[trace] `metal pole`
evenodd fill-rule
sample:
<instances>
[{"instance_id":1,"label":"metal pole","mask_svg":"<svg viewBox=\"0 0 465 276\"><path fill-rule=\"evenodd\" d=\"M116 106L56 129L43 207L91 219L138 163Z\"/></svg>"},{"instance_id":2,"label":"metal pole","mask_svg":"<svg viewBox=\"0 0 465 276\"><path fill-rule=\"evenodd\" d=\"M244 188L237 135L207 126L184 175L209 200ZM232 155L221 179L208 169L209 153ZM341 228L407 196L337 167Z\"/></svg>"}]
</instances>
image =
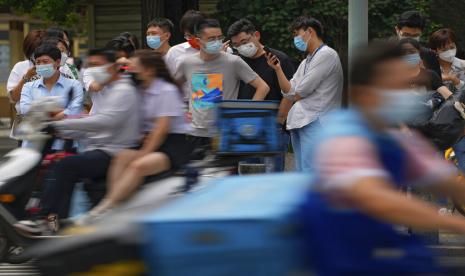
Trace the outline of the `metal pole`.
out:
<instances>
[{"instance_id":1,"label":"metal pole","mask_svg":"<svg viewBox=\"0 0 465 276\"><path fill-rule=\"evenodd\" d=\"M349 15L348 34L348 50L349 72L349 90L350 88L350 84L351 68L353 59L357 52L360 47L368 44L368 0L349 0L348 15ZM350 98L349 101L350 104Z\"/></svg>"}]
</instances>

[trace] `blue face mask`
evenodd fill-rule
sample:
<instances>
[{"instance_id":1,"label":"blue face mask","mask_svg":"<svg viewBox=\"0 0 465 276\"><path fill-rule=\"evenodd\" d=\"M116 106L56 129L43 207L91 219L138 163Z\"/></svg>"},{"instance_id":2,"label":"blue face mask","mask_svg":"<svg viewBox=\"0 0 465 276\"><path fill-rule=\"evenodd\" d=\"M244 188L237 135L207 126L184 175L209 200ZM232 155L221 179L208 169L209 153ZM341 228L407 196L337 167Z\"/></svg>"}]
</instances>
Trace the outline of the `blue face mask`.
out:
<instances>
[{"instance_id":1,"label":"blue face mask","mask_svg":"<svg viewBox=\"0 0 465 276\"><path fill-rule=\"evenodd\" d=\"M222 45L222 41L220 40L214 40L216 41L211 41L206 43L204 47L204 51L208 53L209 54L217 54L221 51Z\"/></svg>"},{"instance_id":2,"label":"blue face mask","mask_svg":"<svg viewBox=\"0 0 465 276\"><path fill-rule=\"evenodd\" d=\"M53 66L53 64L44 64L42 65L36 65L36 71L38 75L44 78L48 78L52 77L56 70L55 69Z\"/></svg>"},{"instance_id":3,"label":"blue face mask","mask_svg":"<svg viewBox=\"0 0 465 276\"><path fill-rule=\"evenodd\" d=\"M403 90L387 90L378 92L382 102L382 104L376 108L375 113L387 123L390 125L397 125L401 123L408 124L414 123L418 118L422 118L430 113L431 109L427 103L428 98L426 94L417 91L413 89L407 89Z\"/></svg>"},{"instance_id":4,"label":"blue face mask","mask_svg":"<svg viewBox=\"0 0 465 276\"><path fill-rule=\"evenodd\" d=\"M305 42L301 36L295 36L294 39L294 44L296 48L300 51L305 52L307 50L308 44L309 43Z\"/></svg>"},{"instance_id":5,"label":"blue face mask","mask_svg":"<svg viewBox=\"0 0 465 276\"><path fill-rule=\"evenodd\" d=\"M402 60L407 63L412 67L415 67L420 63L421 59L419 54L417 53L413 54L410 54L402 56Z\"/></svg>"},{"instance_id":6,"label":"blue face mask","mask_svg":"<svg viewBox=\"0 0 465 276\"><path fill-rule=\"evenodd\" d=\"M160 36L156 35L157 36L147 36L146 38L147 44L150 48L155 49L156 49L160 48L161 44L162 44Z\"/></svg>"}]
</instances>

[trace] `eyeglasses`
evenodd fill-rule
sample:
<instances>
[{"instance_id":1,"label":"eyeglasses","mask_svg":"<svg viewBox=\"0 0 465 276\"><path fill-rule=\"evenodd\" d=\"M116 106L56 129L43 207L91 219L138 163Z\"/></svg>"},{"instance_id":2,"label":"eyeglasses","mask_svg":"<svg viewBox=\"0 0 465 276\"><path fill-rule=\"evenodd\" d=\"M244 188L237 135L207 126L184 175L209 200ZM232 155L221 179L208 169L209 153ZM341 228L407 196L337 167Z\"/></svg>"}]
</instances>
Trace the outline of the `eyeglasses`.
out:
<instances>
[{"instance_id":1,"label":"eyeglasses","mask_svg":"<svg viewBox=\"0 0 465 276\"><path fill-rule=\"evenodd\" d=\"M210 42L216 41L218 40L223 41L225 38L226 37L222 35L220 36L214 37L210 37L205 41Z\"/></svg>"}]
</instances>

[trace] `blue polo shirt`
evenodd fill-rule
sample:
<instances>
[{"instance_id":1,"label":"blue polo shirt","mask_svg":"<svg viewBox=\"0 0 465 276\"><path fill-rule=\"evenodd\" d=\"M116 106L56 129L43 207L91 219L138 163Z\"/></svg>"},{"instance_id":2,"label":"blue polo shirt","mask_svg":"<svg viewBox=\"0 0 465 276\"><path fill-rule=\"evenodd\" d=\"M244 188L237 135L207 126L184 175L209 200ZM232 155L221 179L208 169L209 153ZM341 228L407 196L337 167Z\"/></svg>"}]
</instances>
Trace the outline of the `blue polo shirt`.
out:
<instances>
[{"instance_id":1,"label":"blue polo shirt","mask_svg":"<svg viewBox=\"0 0 465 276\"><path fill-rule=\"evenodd\" d=\"M20 107L20 113L23 115L27 114L33 102L41 98L49 96L56 96L61 97L61 104L64 109L64 115L76 115L82 112L83 96L84 95L82 86L79 81L67 78L61 75L50 91L47 88L44 83L43 78L25 84L21 92ZM56 141L52 149L61 149L63 144L62 141ZM68 104L69 91L73 91L72 98ZM30 147L30 142L25 141L22 147Z\"/></svg>"},{"instance_id":2,"label":"blue polo shirt","mask_svg":"<svg viewBox=\"0 0 465 276\"><path fill-rule=\"evenodd\" d=\"M34 101L43 97L50 96L58 96L62 98L62 105L65 109L64 113L67 115L76 115L80 113L82 109L83 97L83 89L79 81L67 78L61 75L60 76L57 81L50 91L47 88L44 83L43 78L25 84L21 92L20 107L21 114L27 114L32 103ZM73 90L73 96L67 108L66 106L68 99L68 94L71 89Z\"/></svg>"}]
</instances>

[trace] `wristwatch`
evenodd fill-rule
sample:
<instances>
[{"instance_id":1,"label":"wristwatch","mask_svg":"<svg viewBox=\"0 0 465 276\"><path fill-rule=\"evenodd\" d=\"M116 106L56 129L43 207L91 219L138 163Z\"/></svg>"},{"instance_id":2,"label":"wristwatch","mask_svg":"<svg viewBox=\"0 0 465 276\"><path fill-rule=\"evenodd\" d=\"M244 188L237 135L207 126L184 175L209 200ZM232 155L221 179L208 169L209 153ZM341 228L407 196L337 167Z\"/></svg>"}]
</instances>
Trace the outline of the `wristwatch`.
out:
<instances>
[{"instance_id":1,"label":"wristwatch","mask_svg":"<svg viewBox=\"0 0 465 276\"><path fill-rule=\"evenodd\" d=\"M22 78L22 79L24 82L28 82L29 80L30 79L26 77L26 73Z\"/></svg>"}]
</instances>

